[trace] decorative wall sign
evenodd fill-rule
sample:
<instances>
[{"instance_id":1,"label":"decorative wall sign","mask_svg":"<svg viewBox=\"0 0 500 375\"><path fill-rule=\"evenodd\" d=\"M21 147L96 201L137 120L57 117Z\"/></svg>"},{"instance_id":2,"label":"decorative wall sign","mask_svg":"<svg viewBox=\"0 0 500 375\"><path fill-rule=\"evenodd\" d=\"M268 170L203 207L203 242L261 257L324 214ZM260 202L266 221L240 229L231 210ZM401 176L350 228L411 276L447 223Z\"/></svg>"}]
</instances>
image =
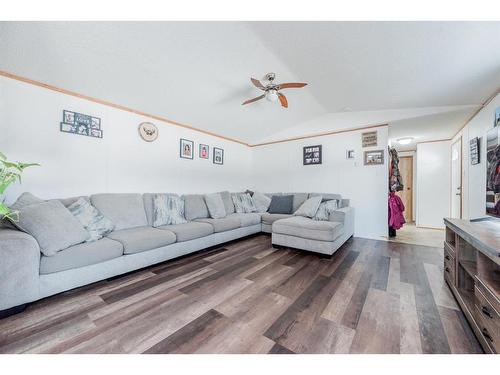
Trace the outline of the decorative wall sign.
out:
<instances>
[{"instance_id":1,"label":"decorative wall sign","mask_svg":"<svg viewBox=\"0 0 500 375\"><path fill-rule=\"evenodd\" d=\"M480 156L479 139L480 138L476 137L470 140L470 155L471 165L475 165L480 163Z\"/></svg>"},{"instance_id":2,"label":"decorative wall sign","mask_svg":"<svg viewBox=\"0 0 500 375\"><path fill-rule=\"evenodd\" d=\"M64 132L93 137L99 138L103 138L103 132L101 128L101 119L96 117L75 112L66 110L63 110L63 122L60 123L60 131Z\"/></svg>"},{"instance_id":3,"label":"decorative wall sign","mask_svg":"<svg viewBox=\"0 0 500 375\"><path fill-rule=\"evenodd\" d=\"M224 162L224 150L219 148L215 148L214 146L213 151L213 163L222 165Z\"/></svg>"},{"instance_id":4,"label":"decorative wall sign","mask_svg":"<svg viewBox=\"0 0 500 375\"><path fill-rule=\"evenodd\" d=\"M199 147L199 158L205 159L209 159L209 146L204 144L200 144Z\"/></svg>"},{"instance_id":5,"label":"decorative wall sign","mask_svg":"<svg viewBox=\"0 0 500 375\"><path fill-rule=\"evenodd\" d=\"M364 165L379 165L384 164L384 150L376 150L374 151L365 151L364 154Z\"/></svg>"},{"instance_id":6,"label":"decorative wall sign","mask_svg":"<svg viewBox=\"0 0 500 375\"><path fill-rule=\"evenodd\" d=\"M139 126L138 130L141 137L144 141L148 142L152 142L156 140L158 138L159 132L156 126L153 124L149 122L144 122L139 125Z\"/></svg>"},{"instance_id":7,"label":"decorative wall sign","mask_svg":"<svg viewBox=\"0 0 500 375\"><path fill-rule=\"evenodd\" d=\"M313 146L309 146L303 147L303 165L313 165L322 164L322 145L315 145Z\"/></svg>"},{"instance_id":8,"label":"decorative wall sign","mask_svg":"<svg viewBox=\"0 0 500 375\"><path fill-rule=\"evenodd\" d=\"M378 143L377 136L377 131L370 131L372 132L368 132L362 133L362 146L363 148L368 147L373 147L377 146L377 141Z\"/></svg>"},{"instance_id":9,"label":"decorative wall sign","mask_svg":"<svg viewBox=\"0 0 500 375\"><path fill-rule=\"evenodd\" d=\"M500 125L500 107L496 109L495 114L495 118L494 125L495 127L499 125Z\"/></svg>"},{"instance_id":10,"label":"decorative wall sign","mask_svg":"<svg viewBox=\"0 0 500 375\"><path fill-rule=\"evenodd\" d=\"M355 151L353 150L347 150L346 153L346 159L355 159Z\"/></svg>"},{"instance_id":11,"label":"decorative wall sign","mask_svg":"<svg viewBox=\"0 0 500 375\"><path fill-rule=\"evenodd\" d=\"M193 156L194 142L189 140L184 139L180 139L180 157L183 158L189 159L193 159Z\"/></svg>"}]
</instances>

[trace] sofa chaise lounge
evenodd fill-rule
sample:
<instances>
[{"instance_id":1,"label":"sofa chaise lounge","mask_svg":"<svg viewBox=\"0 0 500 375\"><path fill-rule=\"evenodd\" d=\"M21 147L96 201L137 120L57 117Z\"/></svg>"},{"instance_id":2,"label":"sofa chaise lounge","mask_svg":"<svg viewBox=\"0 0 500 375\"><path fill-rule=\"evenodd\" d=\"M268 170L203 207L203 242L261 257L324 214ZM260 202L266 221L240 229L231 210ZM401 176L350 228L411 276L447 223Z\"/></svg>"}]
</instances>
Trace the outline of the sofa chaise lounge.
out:
<instances>
[{"instance_id":1,"label":"sofa chaise lounge","mask_svg":"<svg viewBox=\"0 0 500 375\"><path fill-rule=\"evenodd\" d=\"M211 219L203 195L183 195L187 223L153 227L153 193L141 194L98 194L88 197L92 205L115 224L115 230L95 242L84 242L64 249L51 256L42 255L38 241L29 234L6 225L0 228L0 313L5 316L21 310L25 304L65 291L142 268L260 232L272 233L272 244L312 251L332 255L354 232L354 212L349 203L338 195L328 195L342 202L339 209L330 215L330 221L316 221L298 216L266 213L236 213L228 192L225 192L224 205L228 216L220 219ZM294 210L315 193L286 193L294 195ZM59 200L66 207L76 201L77 197Z\"/></svg>"}]
</instances>

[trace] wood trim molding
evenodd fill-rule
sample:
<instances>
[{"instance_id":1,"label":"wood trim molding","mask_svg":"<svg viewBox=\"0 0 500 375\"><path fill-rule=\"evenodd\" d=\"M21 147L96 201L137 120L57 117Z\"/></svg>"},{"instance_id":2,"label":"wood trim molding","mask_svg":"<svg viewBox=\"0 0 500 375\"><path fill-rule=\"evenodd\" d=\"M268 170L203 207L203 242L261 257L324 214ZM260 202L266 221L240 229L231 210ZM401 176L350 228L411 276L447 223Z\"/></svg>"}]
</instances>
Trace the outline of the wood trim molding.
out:
<instances>
[{"instance_id":1,"label":"wood trim molding","mask_svg":"<svg viewBox=\"0 0 500 375\"><path fill-rule=\"evenodd\" d=\"M332 135L355 131L364 130L383 127L387 127L389 124L378 124L376 125L367 125L354 128L336 130L334 131L323 132L315 134L311 134L307 135L288 138L255 144L251 144L250 147L255 147L268 145L306 139L319 137Z\"/></svg>"},{"instance_id":2,"label":"wood trim molding","mask_svg":"<svg viewBox=\"0 0 500 375\"><path fill-rule=\"evenodd\" d=\"M38 81L0 70L0 76L23 82L50 90L99 104L150 118L171 125L199 132L211 136L215 137L247 146L251 146L249 144L243 141L225 136L215 133L197 128L193 126L177 122L161 116L151 114L125 106L76 92Z\"/></svg>"}]
</instances>

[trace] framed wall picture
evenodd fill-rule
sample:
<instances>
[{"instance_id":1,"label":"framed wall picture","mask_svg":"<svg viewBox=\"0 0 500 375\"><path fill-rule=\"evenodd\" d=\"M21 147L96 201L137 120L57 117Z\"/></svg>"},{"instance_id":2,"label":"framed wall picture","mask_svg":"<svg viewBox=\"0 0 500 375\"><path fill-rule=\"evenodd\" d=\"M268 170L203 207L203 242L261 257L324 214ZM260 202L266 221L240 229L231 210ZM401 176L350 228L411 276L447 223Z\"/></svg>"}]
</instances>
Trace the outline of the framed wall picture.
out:
<instances>
[{"instance_id":1,"label":"framed wall picture","mask_svg":"<svg viewBox=\"0 0 500 375\"><path fill-rule=\"evenodd\" d=\"M471 165L475 165L480 163L480 156L479 139L480 138L476 137L470 140L470 155Z\"/></svg>"},{"instance_id":2,"label":"framed wall picture","mask_svg":"<svg viewBox=\"0 0 500 375\"><path fill-rule=\"evenodd\" d=\"M384 150L375 150L373 151L365 151L364 154L364 165L380 165L384 164Z\"/></svg>"},{"instance_id":3,"label":"framed wall picture","mask_svg":"<svg viewBox=\"0 0 500 375\"><path fill-rule=\"evenodd\" d=\"M60 131L63 132L70 133L92 137L99 138L103 138L103 132L101 126L101 119L90 115L87 115L72 111L63 110L63 122L60 123Z\"/></svg>"},{"instance_id":4,"label":"framed wall picture","mask_svg":"<svg viewBox=\"0 0 500 375\"><path fill-rule=\"evenodd\" d=\"M346 153L346 159L355 159L355 150L347 150Z\"/></svg>"},{"instance_id":5,"label":"framed wall picture","mask_svg":"<svg viewBox=\"0 0 500 375\"><path fill-rule=\"evenodd\" d=\"M204 144L200 144L199 147L199 158L205 159L209 159L209 146Z\"/></svg>"},{"instance_id":6,"label":"framed wall picture","mask_svg":"<svg viewBox=\"0 0 500 375\"><path fill-rule=\"evenodd\" d=\"M139 125L139 133L142 139L147 142L151 142L155 141L158 137L159 132L158 131L157 127L152 123L148 122L144 122L140 124Z\"/></svg>"},{"instance_id":7,"label":"framed wall picture","mask_svg":"<svg viewBox=\"0 0 500 375\"><path fill-rule=\"evenodd\" d=\"M180 157L182 158L189 159L193 159L194 150L194 142L189 140L184 139L180 139Z\"/></svg>"},{"instance_id":8,"label":"framed wall picture","mask_svg":"<svg viewBox=\"0 0 500 375\"><path fill-rule=\"evenodd\" d=\"M375 147L379 144L378 143L377 131L370 131L372 132L368 132L362 133L362 146L363 148L368 147Z\"/></svg>"},{"instance_id":9,"label":"framed wall picture","mask_svg":"<svg viewBox=\"0 0 500 375\"><path fill-rule=\"evenodd\" d=\"M307 146L303 147L303 165L315 165L322 164L322 145L315 145L313 146Z\"/></svg>"},{"instance_id":10,"label":"framed wall picture","mask_svg":"<svg viewBox=\"0 0 500 375\"><path fill-rule=\"evenodd\" d=\"M495 114L494 125L495 127L500 125L500 107L496 109Z\"/></svg>"},{"instance_id":11,"label":"framed wall picture","mask_svg":"<svg viewBox=\"0 0 500 375\"><path fill-rule=\"evenodd\" d=\"M214 147L213 150L213 163L216 164L222 165L224 162L224 150L219 148Z\"/></svg>"}]
</instances>

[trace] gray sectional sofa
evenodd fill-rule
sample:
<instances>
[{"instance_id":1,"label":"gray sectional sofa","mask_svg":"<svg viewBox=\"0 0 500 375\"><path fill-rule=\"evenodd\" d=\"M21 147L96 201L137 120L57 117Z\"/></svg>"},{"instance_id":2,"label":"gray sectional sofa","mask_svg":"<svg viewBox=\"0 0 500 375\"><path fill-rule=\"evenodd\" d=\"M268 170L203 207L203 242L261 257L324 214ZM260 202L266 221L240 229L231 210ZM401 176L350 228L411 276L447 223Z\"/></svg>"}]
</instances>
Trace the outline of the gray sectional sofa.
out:
<instances>
[{"instance_id":1,"label":"gray sectional sofa","mask_svg":"<svg viewBox=\"0 0 500 375\"><path fill-rule=\"evenodd\" d=\"M186 223L153 228L153 193L141 194L97 194L89 197L91 204L115 224L115 229L105 237L94 242L84 242L62 250L51 256L43 255L35 238L12 227L0 227L0 311L8 312L23 304L91 283L136 270L161 262L260 232L272 233L272 244L312 251L332 255L354 232L354 212L349 203L338 195L319 194L340 200L342 207L330 215L330 221L317 221L299 216L264 213L235 213L234 206L226 193L224 204L228 216L220 219L211 219L203 195L184 195ZM294 212L313 193L295 193L293 202ZM76 201L78 197L60 200L66 207Z\"/></svg>"}]
</instances>

